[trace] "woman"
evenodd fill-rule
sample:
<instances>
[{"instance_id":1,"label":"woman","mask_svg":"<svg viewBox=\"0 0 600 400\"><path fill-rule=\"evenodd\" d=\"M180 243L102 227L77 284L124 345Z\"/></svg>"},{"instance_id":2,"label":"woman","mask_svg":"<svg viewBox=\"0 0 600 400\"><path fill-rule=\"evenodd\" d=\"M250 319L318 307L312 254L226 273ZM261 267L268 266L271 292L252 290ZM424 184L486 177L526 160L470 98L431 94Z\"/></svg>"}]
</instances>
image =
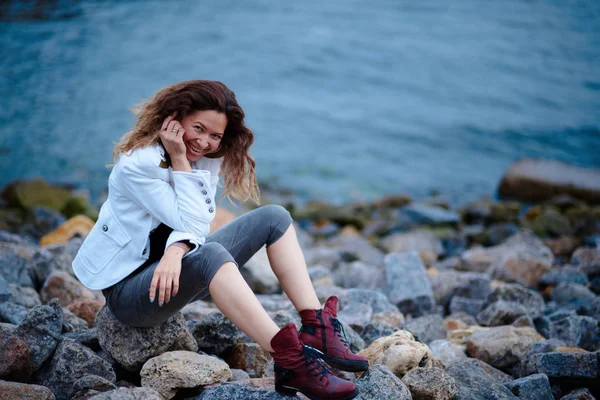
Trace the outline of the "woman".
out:
<instances>
[{"instance_id":1,"label":"woman","mask_svg":"<svg viewBox=\"0 0 600 400\"><path fill-rule=\"evenodd\" d=\"M196 80L175 84L159 91L137 111L137 125L120 140L113 153L116 162L109 178L109 195L100 212L98 220L84 242L73 263L73 269L82 283L92 289L103 290L108 306L118 320L131 326L146 327L161 323L189 303L210 295L220 311L250 337L272 354L275 362L275 385L278 392L294 395L298 390L312 399L352 399L359 393L353 383L334 376L321 360L346 371L365 371L368 367L367 359L353 354L349 349L337 317L337 297L329 298L322 309L309 278L304 260L289 213L281 206L265 206L245 214L210 235L209 226L215 215L215 194L220 173L224 177L225 195L240 201L252 200L259 203L253 159L248 152L254 135L245 125L243 112L232 91L220 82ZM299 334L293 323L280 329L273 322L241 275L238 267L244 265L265 244L271 265L285 292L301 315L302 327Z\"/></svg>"}]
</instances>

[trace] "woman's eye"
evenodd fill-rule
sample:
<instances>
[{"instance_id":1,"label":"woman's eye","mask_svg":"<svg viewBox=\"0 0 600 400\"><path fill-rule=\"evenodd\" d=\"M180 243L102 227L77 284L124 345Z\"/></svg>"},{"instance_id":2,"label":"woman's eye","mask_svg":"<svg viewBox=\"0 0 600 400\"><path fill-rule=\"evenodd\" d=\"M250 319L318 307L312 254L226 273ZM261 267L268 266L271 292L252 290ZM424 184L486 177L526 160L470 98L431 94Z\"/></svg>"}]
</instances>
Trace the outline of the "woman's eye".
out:
<instances>
[{"instance_id":1,"label":"woman's eye","mask_svg":"<svg viewBox=\"0 0 600 400\"><path fill-rule=\"evenodd\" d=\"M202 132L202 127L198 126L195 126L195 127L198 131Z\"/></svg>"},{"instance_id":2,"label":"woman's eye","mask_svg":"<svg viewBox=\"0 0 600 400\"><path fill-rule=\"evenodd\" d=\"M214 134L210 135L212 136L212 138L216 140L220 140L221 139L220 135Z\"/></svg>"}]
</instances>

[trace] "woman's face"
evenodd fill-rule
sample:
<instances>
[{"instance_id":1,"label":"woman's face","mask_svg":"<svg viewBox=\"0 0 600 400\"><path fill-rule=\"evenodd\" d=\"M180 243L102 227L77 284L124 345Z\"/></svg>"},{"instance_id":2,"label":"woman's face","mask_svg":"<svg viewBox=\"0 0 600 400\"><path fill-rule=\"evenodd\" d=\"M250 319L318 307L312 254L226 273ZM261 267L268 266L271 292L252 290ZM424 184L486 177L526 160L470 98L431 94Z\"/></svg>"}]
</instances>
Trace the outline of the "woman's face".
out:
<instances>
[{"instance_id":1,"label":"woman's face","mask_svg":"<svg viewBox=\"0 0 600 400\"><path fill-rule=\"evenodd\" d=\"M213 110L202 110L189 114L180 122L184 129L183 140L186 146L186 155L188 160L192 162L196 161L205 155L217 151L223 137L227 123L226 115Z\"/></svg>"}]
</instances>

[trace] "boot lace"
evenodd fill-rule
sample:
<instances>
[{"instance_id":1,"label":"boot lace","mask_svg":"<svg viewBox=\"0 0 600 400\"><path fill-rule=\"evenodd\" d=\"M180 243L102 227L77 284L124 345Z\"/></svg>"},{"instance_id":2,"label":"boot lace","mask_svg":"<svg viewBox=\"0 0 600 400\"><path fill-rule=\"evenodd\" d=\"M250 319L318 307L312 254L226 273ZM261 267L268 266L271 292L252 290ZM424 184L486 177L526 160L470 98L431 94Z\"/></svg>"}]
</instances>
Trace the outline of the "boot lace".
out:
<instances>
[{"instance_id":1,"label":"boot lace","mask_svg":"<svg viewBox=\"0 0 600 400\"><path fill-rule=\"evenodd\" d=\"M303 357L306 366L309 372L316 371L312 375L319 378L320 382L328 374L330 373L330 369L325 366L319 355L315 350L308 346L304 345L302 350L299 355Z\"/></svg>"},{"instance_id":2,"label":"boot lace","mask_svg":"<svg viewBox=\"0 0 600 400\"><path fill-rule=\"evenodd\" d=\"M345 333L344 329L342 325L337 318L328 318L331 323L337 335L346 348L347 346L348 348L348 340Z\"/></svg>"}]
</instances>

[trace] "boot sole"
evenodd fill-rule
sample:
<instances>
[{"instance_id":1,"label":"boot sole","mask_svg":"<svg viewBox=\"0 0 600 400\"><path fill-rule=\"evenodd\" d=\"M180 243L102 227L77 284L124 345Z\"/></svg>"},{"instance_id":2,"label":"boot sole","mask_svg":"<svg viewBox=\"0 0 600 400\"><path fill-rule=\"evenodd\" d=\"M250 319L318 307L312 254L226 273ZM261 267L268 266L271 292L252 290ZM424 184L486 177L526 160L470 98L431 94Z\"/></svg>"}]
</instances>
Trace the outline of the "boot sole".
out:
<instances>
[{"instance_id":1,"label":"boot sole","mask_svg":"<svg viewBox=\"0 0 600 400\"><path fill-rule=\"evenodd\" d=\"M355 398L359 393L358 387L354 392L350 394L343 397L327 398L320 397L316 396L312 396L306 393L299 389L289 386L280 385L275 387L276 392L283 395L290 396L295 396L298 391L311 400L333 400L331 399L340 400L350 400Z\"/></svg>"},{"instance_id":2,"label":"boot sole","mask_svg":"<svg viewBox=\"0 0 600 400\"><path fill-rule=\"evenodd\" d=\"M369 366L368 362L354 361L350 361L342 359L327 356L319 350L311 346L305 345L315 350L319 354L322 359L330 365L340 370L351 372L362 372L368 370Z\"/></svg>"}]
</instances>

